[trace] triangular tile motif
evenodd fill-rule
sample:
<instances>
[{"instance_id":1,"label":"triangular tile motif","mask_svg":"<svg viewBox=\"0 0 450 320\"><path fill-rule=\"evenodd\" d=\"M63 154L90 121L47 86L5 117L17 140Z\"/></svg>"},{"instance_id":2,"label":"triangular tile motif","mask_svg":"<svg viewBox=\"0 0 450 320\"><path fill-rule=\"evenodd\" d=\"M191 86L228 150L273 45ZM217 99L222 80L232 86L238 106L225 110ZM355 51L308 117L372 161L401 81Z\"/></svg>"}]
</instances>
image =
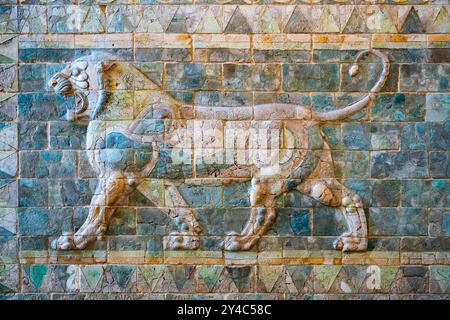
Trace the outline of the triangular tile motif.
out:
<instances>
[{"instance_id":1,"label":"triangular tile motif","mask_svg":"<svg viewBox=\"0 0 450 320\"><path fill-rule=\"evenodd\" d=\"M168 266L168 268L171 273L176 286L179 292L195 292L196 287L195 270L195 266Z\"/></svg>"},{"instance_id":2,"label":"triangular tile motif","mask_svg":"<svg viewBox=\"0 0 450 320\"><path fill-rule=\"evenodd\" d=\"M148 199L150 198L137 190L135 190L129 195L128 200L129 198L129 205L145 206L149 207L148 206L152 207L155 206L155 203Z\"/></svg>"},{"instance_id":3,"label":"triangular tile motif","mask_svg":"<svg viewBox=\"0 0 450 320\"><path fill-rule=\"evenodd\" d=\"M77 273L76 275L76 270L71 274L71 270L78 269L80 268L74 265L69 266L65 265L50 265L46 274L42 280L40 287L40 291L45 292L65 292L68 283L72 284L70 283L71 275L74 278L74 283L73 288L69 286L69 290L77 288L79 289L79 278Z\"/></svg>"},{"instance_id":4,"label":"triangular tile motif","mask_svg":"<svg viewBox=\"0 0 450 320\"><path fill-rule=\"evenodd\" d=\"M363 16L358 8L359 7L354 7L354 8L348 20L343 31L343 33L366 33L368 30L365 17Z\"/></svg>"},{"instance_id":5,"label":"triangular tile motif","mask_svg":"<svg viewBox=\"0 0 450 320\"><path fill-rule=\"evenodd\" d=\"M101 280L104 274L104 268L103 266L95 265L87 265L81 267L81 275L80 279L82 291L93 292L94 292L98 291L101 283Z\"/></svg>"},{"instance_id":6,"label":"triangular tile motif","mask_svg":"<svg viewBox=\"0 0 450 320\"><path fill-rule=\"evenodd\" d=\"M286 266L286 270L296 289L300 293L304 293L313 292L314 289L313 284L314 278L313 267L306 265L302 265L298 266ZM286 279L289 280L289 278Z\"/></svg>"},{"instance_id":7,"label":"triangular tile motif","mask_svg":"<svg viewBox=\"0 0 450 320\"><path fill-rule=\"evenodd\" d=\"M144 19L142 19L143 12L142 7L138 6L107 6L107 28L108 32L131 32L135 31L140 22Z\"/></svg>"},{"instance_id":8,"label":"triangular tile motif","mask_svg":"<svg viewBox=\"0 0 450 320\"><path fill-rule=\"evenodd\" d=\"M319 16L320 14L320 18L315 21L313 30L316 30L316 32L327 33L331 33L340 32L339 21L331 11L330 7L326 6L322 7L313 9L313 16Z\"/></svg>"},{"instance_id":9,"label":"triangular tile motif","mask_svg":"<svg viewBox=\"0 0 450 320\"><path fill-rule=\"evenodd\" d=\"M119 287L123 290L127 287L131 279L135 269L135 267L131 266L111 266L111 270L110 271L112 275L113 278Z\"/></svg>"},{"instance_id":10,"label":"triangular tile motif","mask_svg":"<svg viewBox=\"0 0 450 320\"><path fill-rule=\"evenodd\" d=\"M0 293L10 293L17 291L18 287L18 274L19 274L17 265L9 264L0 264Z\"/></svg>"},{"instance_id":11,"label":"triangular tile motif","mask_svg":"<svg viewBox=\"0 0 450 320\"><path fill-rule=\"evenodd\" d=\"M153 266L139 266L137 272L137 292L153 292L156 285L164 270L164 266L160 265Z\"/></svg>"},{"instance_id":12,"label":"triangular tile motif","mask_svg":"<svg viewBox=\"0 0 450 320\"><path fill-rule=\"evenodd\" d=\"M396 275L389 289L389 293L406 294L425 293L429 291L429 272L428 267L424 266L402 266Z\"/></svg>"},{"instance_id":13,"label":"triangular tile motif","mask_svg":"<svg viewBox=\"0 0 450 320\"><path fill-rule=\"evenodd\" d=\"M165 266L163 271L161 275L154 286L153 291L153 292L160 293L165 293L169 292L174 293L178 292L178 289L173 278L172 274L167 266Z\"/></svg>"},{"instance_id":14,"label":"triangular tile motif","mask_svg":"<svg viewBox=\"0 0 450 320\"><path fill-rule=\"evenodd\" d=\"M259 266L258 269L258 280L260 280L264 286L265 292L272 292L274 286L277 281L280 277L284 269L282 266Z\"/></svg>"},{"instance_id":15,"label":"triangular tile motif","mask_svg":"<svg viewBox=\"0 0 450 320\"><path fill-rule=\"evenodd\" d=\"M366 14L367 27L369 33L397 33L397 29L394 22L391 17L389 13L388 9L378 7L374 7L370 6L370 12L368 8Z\"/></svg>"},{"instance_id":16,"label":"triangular tile motif","mask_svg":"<svg viewBox=\"0 0 450 320\"><path fill-rule=\"evenodd\" d=\"M425 32L425 28L424 28L420 19L414 7L411 7L411 8L400 30L400 33L421 33Z\"/></svg>"},{"instance_id":17,"label":"triangular tile motif","mask_svg":"<svg viewBox=\"0 0 450 320\"><path fill-rule=\"evenodd\" d=\"M239 6L237 6L226 27L225 28L224 33L239 33L237 34L244 33L249 33L253 32L247 20L242 13Z\"/></svg>"},{"instance_id":18,"label":"triangular tile motif","mask_svg":"<svg viewBox=\"0 0 450 320\"><path fill-rule=\"evenodd\" d=\"M168 5L161 5L153 6L152 4L151 9L157 18L161 26L163 31L167 30L167 29L173 18L178 9L178 6Z\"/></svg>"},{"instance_id":19,"label":"triangular tile motif","mask_svg":"<svg viewBox=\"0 0 450 320\"><path fill-rule=\"evenodd\" d=\"M136 283L136 279L135 266L117 265L111 265L106 267L104 275L102 279L102 283L101 292L128 292L133 291Z\"/></svg>"},{"instance_id":20,"label":"triangular tile motif","mask_svg":"<svg viewBox=\"0 0 450 320\"><path fill-rule=\"evenodd\" d=\"M156 13L152 10L153 8L149 6L145 6L143 10L142 17L142 18L137 26L135 30L137 32L151 32L149 33L156 32L154 33L164 32L165 29L161 24Z\"/></svg>"},{"instance_id":21,"label":"triangular tile motif","mask_svg":"<svg viewBox=\"0 0 450 320\"><path fill-rule=\"evenodd\" d=\"M431 24L427 29L428 32L439 33L450 33L450 14L448 10L443 6L439 11L434 20Z\"/></svg>"},{"instance_id":22,"label":"triangular tile motif","mask_svg":"<svg viewBox=\"0 0 450 320\"><path fill-rule=\"evenodd\" d=\"M0 118L4 119L5 120L12 120L16 117L17 101L17 95L14 93L1 93L0 91Z\"/></svg>"},{"instance_id":23,"label":"triangular tile motif","mask_svg":"<svg viewBox=\"0 0 450 320\"><path fill-rule=\"evenodd\" d=\"M18 60L17 59L17 44L18 38L13 36L7 35L2 35L4 36L0 36L0 64L9 64L13 63ZM1 102L1 97L0 100Z\"/></svg>"},{"instance_id":24,"label":"triangular tile motif","mask_svg":"<svg viewBox=\"0 0 450 320\"><path fill-rule=\"evenodd\" d=\"M17 214L16 209L14 208L0 208L0 236L11 236L15 234L16 234Z\"/></svg>"},{"instance_id":25,"label":"triangular tile motif","mask_svg":"<svg viewBox=\"0 0 450 320\"><path fill-rule=\"evenodd\" d=\"M239 292L251 292L252 286L252 274L253 274L251 266L237 267L232 267L227 266L226 269L231 278L235 284Z\"/></svg>"},{"instance_id":26,"label":"triangular tile motif","mask_svg":"<svg viewBox=\"0 0 450 320\"><path fill-rule=\"evenodd\" d=\"M48 266L46 265L39 265L35 264L37 265L27 265L23 266L23 269L26 275L23 280L28 287L30 287L31 291L38 291L40 288L43 280L46 275L48 270Z\"/></svg>"},{"instance_id":27,"label":"triangular tile motif","mask_svg":"<svg viewBox=\"0 0 450 320\"><path fill-rule=\"evenodd\" d=\"M435 293L450 293L450 266L446 265L437 265L435 266L430 266L430 292Z\"/></svg>"},{"instance_id":28,"label":"triangular tile motif","mask_svg":"<svg viewBox=\"0 0 450 320\"><path fill-rule=\"evenodd\" d=\"M358 292L361 287L368 276L367 271L367 267L363 266L344 266L343 269L345 269L347 277L351 282L356 293L357 292Z\"/></svg>"},{"instance_id":29,"label":"triangular tile motif","mask_svg":"<svg viewBox=\"0 0 450 320\"><path fill-rule=\"evenodd\" d=\"M3 179L1 180L0 181L0 206L5 207L17 206L18 204L18 191L17 193L18 185L17 180L7 179Z\"/></svg>"},{"instance_id":30,"label":"triangular tile motif","mask_svg":"<svg viewBox=\"0 0 450 320\"><path fill-rule=\"evenodd\" d=\"M399 271L399 267L393 266L383 266L381 267L380 268L381 272L380 273L380 280L381 278L380 285L380 289L384 292L389 292L390 290L391 285Z\"/></svg>"},{"instance_id":31,"label":"triangular tile motif","mask_svg":"<svg viewBox=\"0 0 450 320\"><path fill-rule=\"evenodd\" d=\"M188 5L190 6L180 6L177 10L172 19L166 31L172 33L191 33L195 32L200 21L206 11L208 7L206 6L194 6Z\"/></svg>"},{"instance_id":32,"label":"triangular tile motif","mask_svg":"<svg viewBox=\"0 0 450 320\"><path fill-rule=\"evenodd\" d=\"M236 285L232 279L226 268L223 268L222 272L219 277L219 278L211 291L211 292L216 293L238 293L239 291Z\"/></svg>"},{"instance_id":33,"label":"triangular tile motif","mask_svg":"<svg viewBox=\"0 0 450 320\"><path fill-rule=\"evenodd\" d=\"M17 152L13 150L11 151L0 151L0 178L11 178L15 176L17 172Z\"/></svg>"},{"instance_id":34,"label":"triangular tile motif","mask_svg":"<svg viewBox=\"0 0 450 320\"><path fill-rule=\"evenodd\" d=\"M264 271L265 275L261 272L263 270L258 270L259 274L258 276L257 289L256 287L257 292L283 293L287 293L298 294L299 292L291 276L287 270L285 266L268 266L268 269Z\"/></svg>"},{"instance_id":35,"label":"triangular tile motif","mask_svg":"<svg viewBox=\"0 0 450 320\"><path fill-rule=\"evenodd\" d=\"M18 140L17 127L16 123L12 122L3 122L5 123L0 123L0 150L17 150L18 144Z\"/></svg>"},{"instance_id":36,"label":"triangular tile motif","mask_svg":"<svg viewBox=\"0 0 450 320\"><path fill-rule=\"evenodd\" d=\"M285 27L284 30L285 33L306 33L311 31L310 23L302 11L300 6L296 6Z\"/></svg>"},{"instance_id":37,"label":"triangular tile motif","mask_svg":"<svg viewBox=\"0 0 450 320\"><path fill-rule=\"evenodd\" d=\"M207 10L201 19L201 20L197 28L196 33L221 33L223 28L221 19L222 13L222 7L220 6L209 6Z\"/></svg>"},{"instance_id":38,"label":"triangular tile motif","mask_svg":"<svg viewBox=\"0 0 450 320\"><path fill-rule=\"evenodd\" d=\"M344 266L339 272L330 288L327 292L348 294L353 293L358 293L364 280L368 275L365 268L360 266Z\"/></svg>"},{"instance_id":39,"label":"triangular tile motif","mask_svg":"<svg viewBox=\"0 0 450 320\"><path fill-rule=\"evenodd\" d=\"M316 280L317 280L314 284L314 292L329 292L330 289L340 271L342 267L339 265L315 265L314 268L314 275Z\"/></svg>"},{"instance_id":40,"label":"triangular tile motif","mask_svg":"<svg viewBox=\"0 0 450 320\"><path fill-rule=\"evenodd\" d=\"M137 190L145 197L153 203L157 204L164 204L164 185L162 181L147 179L146 178L143 182L138 185Z\"/></svg>"},{"instance_id":41,"label":"triangular tile motif","mask_svg":"<svg viewBox=\"0 0 450 320\"><path fill-rule=\"evenodd\" d=\"M14 289L10 288L6 286L1 283L0 284L0 293L7 293L12 292L10 293L14 292Z\"/></svg>"},{"instance_id":42,"label":"triangular tile motif","mask_svg":"<svg viewBox=\"0 0 450 320\"><path fill-rule=\"evenodd\" d=\"M286 8L281 6L262 6L261 8L262 10L256 23L254 33L280 33L284 26L284 12Z\"/></svg>"},{"instance_id":43,"label":"triangular tile motif","mask_svg":"<svg viewBox=\"0 0 450 320\"><path fill-rule=\"evenodd\" d=\"M212 265L200 265L196 267L197 275L198 273L200 279L204 282L209 292L211 292L214 287L219 279L223 271L224 267L220 265L216 266Z\"/></svg>"}]
</instances>

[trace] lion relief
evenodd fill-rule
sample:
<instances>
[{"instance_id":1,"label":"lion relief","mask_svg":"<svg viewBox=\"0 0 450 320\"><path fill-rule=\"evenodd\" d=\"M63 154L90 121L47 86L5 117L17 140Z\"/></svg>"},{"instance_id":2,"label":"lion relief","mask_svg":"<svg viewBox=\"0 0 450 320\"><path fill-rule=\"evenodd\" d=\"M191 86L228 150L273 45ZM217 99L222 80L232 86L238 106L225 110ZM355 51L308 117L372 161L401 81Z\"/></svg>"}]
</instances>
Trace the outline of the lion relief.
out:
<instances>
[{"instance_id":1,"label":"lion relief","mask_svg":"<svg viewBox=\"0 0 450 320\"><path fill-rule=\"evenodd\" d=\"M66 112L67 120L89 119L86 137L86 150L90 164L98 177L98 183L90 204L88 217L76 233L66 233L51 243L54 249L65 250L83 249L106 233L110 219L120 201L130 195L148 177L164 180L165 197L150 193L149 199L175 221L178 230L164 237L164 248L169 249L197 249L200 245L201 227L194 209L190 208L177 187L180 183L197 184L217 179L223 184L250 181L248 192L250 212L247 222L242 231L229 233L223 241L223 249L232 251L250 250L269 229L276 219L275 200L283 194L295 189L327 206L339 208L343 214L349 229L334 241L334 249L346 251L367 251L367 225L361 198L354 192L341 184L335 177L330 149L325 136L321 130L321 124L343 120L370 105L385 83L389 70L389 62L385 54L370 48L359 53L349 71L351 76L357 75L361 58L372 54L380 61L382 68L378 79L365 97L343 108L319 113L308 106L276 103L231 107L223 106L185 105L176 100L151 79L142 67L107 55L95 54L79 58L51 77L48 84L56 93L66 97L74 97L75 106ZM156 170L167 164L204 163L207 169L182 178L175 176L168 170ZM140 103L135 102L138 90L145 93ZM136 92L134 98L123 98L131 92Z\"/></svg>"}]
</instances>

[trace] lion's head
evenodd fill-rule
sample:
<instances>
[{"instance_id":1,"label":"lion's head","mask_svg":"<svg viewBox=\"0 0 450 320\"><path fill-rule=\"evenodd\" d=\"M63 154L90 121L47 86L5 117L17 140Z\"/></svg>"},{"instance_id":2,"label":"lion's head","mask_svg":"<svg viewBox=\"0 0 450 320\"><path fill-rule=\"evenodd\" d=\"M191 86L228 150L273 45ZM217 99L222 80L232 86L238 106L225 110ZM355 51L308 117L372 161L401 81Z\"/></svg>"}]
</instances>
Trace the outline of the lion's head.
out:
<instances>
[{"instance_id":1,"label":"lion's head","mask_svg":"<svg viewBox=\"0 0 450 320\"><path fill-rule=\"evenodd\" d=\"M88 61L76 61L71 63L62 70L54 74L49 80L48 84L56 93L66 97L75 96L75 108L67 110L66 116L68 120L75 120L77 116L85 112L88 106L88 100L86 94L86 90L90 89L89 75L87 71L88 67Z\"/></svg>"}]
</instances>

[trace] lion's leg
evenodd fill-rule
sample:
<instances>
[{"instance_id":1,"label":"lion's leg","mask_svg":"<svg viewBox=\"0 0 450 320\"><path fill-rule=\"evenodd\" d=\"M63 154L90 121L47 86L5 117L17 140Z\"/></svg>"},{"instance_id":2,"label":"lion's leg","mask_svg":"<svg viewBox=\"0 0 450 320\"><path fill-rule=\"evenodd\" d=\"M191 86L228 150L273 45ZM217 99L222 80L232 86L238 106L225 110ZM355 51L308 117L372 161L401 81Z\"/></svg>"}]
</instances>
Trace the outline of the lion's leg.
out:
<instances>
[{"instance_id":1,"label":"lion's leg","mask_svg":"<svg viewBox=\"0 0 450 320\"><path fill-rule=\"evenodd\" d=\"M367 234L367 224L362 201L360 197L354 192L344 186L334 179L325 179L308 181L298 187L299 190L326 205L334 207L340 207L346 221L349 230L338 237L334 244L334 249L345 251L363 251L367 250L367 245L368 241Z\"/></svg>"},{"instance_id":2,"label":"lion's leg","mask_svg":"<svg viewBox=\"0 0 450 320\"><path fill-rule=\"evenodd\" d=\"M115 171L111 173L104 178L99 179L94 196L91 201L89 213L88 217L78 231L74 234L67 234L60 237L51 244L54 249L68 250L75 249L83 249L89 244L105 234L111 216L115 210L114 204L122 197L130 193L134 188L133 182L126 178L122 172Z\"/></svg>"},{"instance_id":3,"label":"lion's leg","mask_svg":"<svg viewBox=\"0 0 450 320\"><path fill-rule=\"evenodd\" d=\"M276 218L276 212L274 206L275 199L284 192L285 188L284 180L280 178L275 179L253 178L250 190L250 195L251 211L250 216L246 225L240 234L232 233L227 236L224 241L224 249L229 251L250 250L267 231L274 222Z\"/></svg>"},{"instance_id":4,"label":"lion's leg","mask_svg":"<svg viewBox=\"0 0 450 320\"><path fill-rule=\"evenodd\" d=\"M167 193L171 207L174 206L168 212L169 216L174 219L179 228L179 231L173 232L165 238L165 247L171 250L190 249L188 250L198 249L200 242L198 235L201 230L201 228L193 209L189 207L175 185L175 184L168 182L166 186Z\"/></svg>"}]
</instances>

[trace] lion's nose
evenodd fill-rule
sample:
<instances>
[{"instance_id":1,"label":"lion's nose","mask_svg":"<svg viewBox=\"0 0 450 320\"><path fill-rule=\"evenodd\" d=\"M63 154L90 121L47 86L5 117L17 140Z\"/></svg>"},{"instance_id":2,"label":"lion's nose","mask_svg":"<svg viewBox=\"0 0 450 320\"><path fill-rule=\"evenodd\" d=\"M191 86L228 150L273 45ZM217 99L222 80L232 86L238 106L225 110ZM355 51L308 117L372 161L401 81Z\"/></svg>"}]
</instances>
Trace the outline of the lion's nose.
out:
<instances>
[{"instance_id":1,"label":"lion's nose","mask_svg":"<svg viewBox=\"0 0 450 320\"><path fill-rule=\"evenodd\" d=\"M52 78L49 82L49 86L51 87L55 87L57 85L57 81L53 79Z\"/></svg>"}]
</instances>

